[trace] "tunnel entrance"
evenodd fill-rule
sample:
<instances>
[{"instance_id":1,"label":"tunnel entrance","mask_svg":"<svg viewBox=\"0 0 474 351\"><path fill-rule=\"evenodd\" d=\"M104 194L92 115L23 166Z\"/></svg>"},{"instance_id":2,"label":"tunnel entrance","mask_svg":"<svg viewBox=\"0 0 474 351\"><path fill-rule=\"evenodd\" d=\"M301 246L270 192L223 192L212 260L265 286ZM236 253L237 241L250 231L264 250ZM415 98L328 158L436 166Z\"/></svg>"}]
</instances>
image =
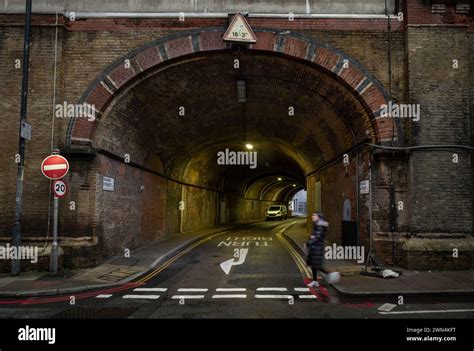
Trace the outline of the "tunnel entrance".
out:
<instances>
[{"instance_id":1,"label":"tunnel entrance","mask_svg":"<svg viewBox=\"0 0 474 351\"><path fill-rule=\"evenodd\" d=\"M304 216L308 214L307 211L307 194L306 190L302 189L301 189L294 195L290 202L290 210L292 211L292 215L300 216Z\"/></svg>"},{"instance_id":2,"label":"tunnel entrance","mask_svg":"<svg viewBox=\"0 0 474 351\"><path fill-rule=\"evenodd\" d=\"M278 204L290 205L296 193L307 189L307 198L304 212L323 211L332 225L328 235L330 241L342 243L343 203L352 203L350 221L358 223L366 221L367 213L359 204L359 180L367 177L369 159L367 151L359 147L365 142L379 143L387 135L398 136L392 125L376 114L385 98L378 82L362 69L360 64L334 49L313 40L281 36L268 31L258 32L259 42L250 48L225 47L216 32L191 34L152 43L135 51L109 69L92 84L80 100L94 105L99 117L94 122L78 118L70 124L66 144L77 154L88 152L97 155L87 162L78 161L71 182L78 189L89 183L86 195L94 200L94 231L106 253L117 253L124 247L136 247L166 236L229 223L264 220L267 207ZM115 179L114 191L104 191L102 184L104 177ZM123 65L124 59L132 63L128 69ZM349 63L348 68L343 68L344 59ZM350 158L349 163L343 160L347 154Z\"/></svg>"}]
</instances>

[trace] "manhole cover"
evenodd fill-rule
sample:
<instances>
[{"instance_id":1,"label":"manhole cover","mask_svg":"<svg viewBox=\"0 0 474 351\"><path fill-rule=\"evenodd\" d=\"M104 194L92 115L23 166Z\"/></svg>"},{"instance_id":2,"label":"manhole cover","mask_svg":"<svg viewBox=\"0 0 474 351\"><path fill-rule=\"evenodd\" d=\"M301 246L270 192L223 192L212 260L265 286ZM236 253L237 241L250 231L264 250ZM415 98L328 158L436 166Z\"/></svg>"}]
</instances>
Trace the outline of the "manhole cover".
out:
<instances>
[{"instance_id":1,"label":"manhole cover","mask_svg":"<svg viewBox=\"0 0 474 351\"><path fill-rule=\"evenodd\" d=\"M53 319L122 319L128 317L138 310L138 308L123 308L119 307L109 308L95 308L79 307L75 307L61 312L51 317Z\"/></svg>"}]
</instances>

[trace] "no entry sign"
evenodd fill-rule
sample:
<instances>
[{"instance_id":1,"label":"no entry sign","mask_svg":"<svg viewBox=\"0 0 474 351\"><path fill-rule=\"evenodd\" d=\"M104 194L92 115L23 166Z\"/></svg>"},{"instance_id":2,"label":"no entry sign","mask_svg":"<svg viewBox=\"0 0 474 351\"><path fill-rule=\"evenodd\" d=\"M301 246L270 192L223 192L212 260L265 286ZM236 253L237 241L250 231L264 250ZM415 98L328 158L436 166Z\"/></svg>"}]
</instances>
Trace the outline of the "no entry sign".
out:
<instances>
[{"instance_id":1,"label":"no entry sign","mask_svg":"<svg viewBox=\"0 0 474 351\"><path fill-rule=\"evenodd\" d=\"M59 179L65 176L69 169L69 164L67 160L63 156L57 155L53 155L46 157L43 161L41 165L41 170L44 176L49 179L54 180Z\"/></svg>"}]
</instances>

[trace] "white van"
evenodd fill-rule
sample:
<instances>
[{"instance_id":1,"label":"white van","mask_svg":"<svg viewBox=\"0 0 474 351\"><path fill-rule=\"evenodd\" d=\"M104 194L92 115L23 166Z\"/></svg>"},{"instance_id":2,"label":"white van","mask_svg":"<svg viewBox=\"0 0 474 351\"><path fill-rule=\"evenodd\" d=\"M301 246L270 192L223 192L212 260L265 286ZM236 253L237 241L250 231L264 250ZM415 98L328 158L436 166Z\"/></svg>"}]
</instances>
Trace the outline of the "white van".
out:
<instances>
[{"instance_id":1,"label":"white van","mask_svg":"<svg viewBox=\"0 0 474 351\"><path fill-rule=\"evenodd\" d=\"M267 209L266 214L266 220L278 219L281 220L286 220L288 216L287 207L284 205L272 205Z\"/></svg>"}]
</instances>

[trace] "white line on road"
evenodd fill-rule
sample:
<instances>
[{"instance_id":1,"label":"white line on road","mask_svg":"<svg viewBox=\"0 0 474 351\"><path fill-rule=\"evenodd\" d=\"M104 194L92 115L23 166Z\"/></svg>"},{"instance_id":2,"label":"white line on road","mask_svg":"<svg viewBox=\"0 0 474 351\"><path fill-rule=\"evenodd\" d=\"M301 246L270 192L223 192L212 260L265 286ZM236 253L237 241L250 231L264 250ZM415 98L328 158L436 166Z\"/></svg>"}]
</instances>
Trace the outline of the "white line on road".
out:
<instances>
[{"instance_id":1,"label":"white line on road","mask_svg":"<svg viewBox=\"0 0 474 351\"><path fill-rule=\"evenodd\" d=\"M157 299L161 296L159 295L125 295L124 294L123 299Z\"/></svg>"},{"instance_id":2,"label":"white line on road","mask_svg":"<svg viewBox=\"0 0 474 351\"><path fill-rule=\"evenodd\" d=\"M294 288L295 291L304 292L309 292L309 288L307 287L303 288Z\"/></svg>"},{"instance_id":3,"label":"white line on road","mask_svg":"<svg viewBox=\"0 0 474 351\"><path fill-rule=\"evenodd\" d=\"M379 311L384 312L389 312L398 305L387 303L386 303L382 305L378 308Z\"/></svg>"},{"instance_id":4,"label":"white line on road","mask_svg":"<svg viewBox=\"0 0 474 351\"><path fill-rule=\"evenodd\" d=\"M209 290L206 288L180 288L176 291L181 292L206 292Z\"/></svg>"},{"instance_id":5,"label":"white line on road","mask_svg":"<svg viewBox=\"0 0 474 351\"><path fill-rule=\"evenodd\" d=\"M176 295L172 296L172 299L202 299L206 296L202 295Z\"/></svg>"},{"instance_id":6,"label":"white line on road","mask_svg":"<svg viewBox=\"0 0 474 351\"><path fill-rule=\"evenodd\" d=\"M136 288L132 290L134 291L141 292L166 292L167 290L167 288Z\"/></svg>"},{"instance_id":7,"label":"white line on road","mask_svg":"<svg viewBox=\"0 0 474 351\"><path fill-rule=\"evenodd\" d=\"M212 298L215 299L233 298L237 298L244 299L248 296L244 294L229 294L225 295L225 294L223 295L213 295Z\"/></svg>"},{"instance_id":8,"label":"white line on road","mask_svg":"<svg viewBox=\"0 0 474 351\"><path fill-rule=\"evenodd\" d=\"M113 295L111 294L99 294L101 295L97 295L96 298L109 298Z\"/></svg>"},{"instance_id":9,"label":"white line on road","mask_svg":"<svg viewBox=\"0 0 474 351\"><path fill-rule=\"evenodd\" d=\"M287 288L273 287L260 287L262 288L257 288L257 291L287 291Z\"/></svg>"},{"instance_id":10,"label":"white line on road","mask_svg":"<svg viewBox=\"0 0 474 351\"><path fill-rule=\"evenodd\" d=\"M429 310L409 311L404 311L384 312L378 312L381 314L414 314L433 313L455 313L470 312L474 312L474 309L460 309L458 310Z\"/></svg>"},{"instance_id":11,"label":"white line on road","mask_svg":"<svg viewBox=\"0 0 474 351\"><path fill-rule=\"evenodd\" d=\"M216 292L243 292L247 290L246 288L218 288L217 287Z\"/></svg>"},{"instance_id":12,"label":"white line on road","mask_svg":"<svg viewBox=\"0 0 474 351\"><path fill-rule=\"evenodd\" d=\"M316 299L318 298L314 295L299 295L299 298L302 299Z\"/></svg>"},{"instance_id":13,"label":"white line on road","mask_svg":"<svg viewBox=\"0 0 474 351\"><path fill-rule=\"evenodd\" d=\"M255 294L255 298L260 299L291 299L294 297L290 295L261 295L257 294L256 296Z\"/></svg>"}]
</instances>

